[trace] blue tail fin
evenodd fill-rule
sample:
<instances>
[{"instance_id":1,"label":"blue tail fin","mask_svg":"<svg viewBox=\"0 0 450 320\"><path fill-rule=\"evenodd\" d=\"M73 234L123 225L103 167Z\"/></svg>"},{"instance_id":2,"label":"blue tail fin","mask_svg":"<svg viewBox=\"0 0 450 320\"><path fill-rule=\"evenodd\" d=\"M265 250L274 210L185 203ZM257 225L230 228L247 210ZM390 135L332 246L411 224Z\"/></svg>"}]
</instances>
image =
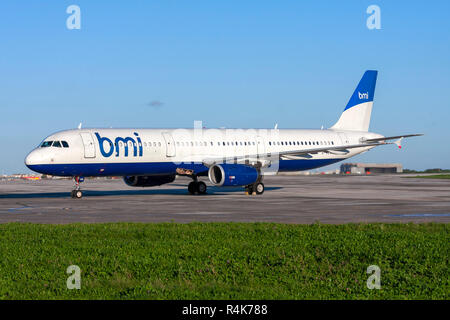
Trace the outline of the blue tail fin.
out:
<instances>
[{"instance_id":1,"label":"blue tail fin","mask_svg":"<svg viewBox=\"0 0 450 320\"><path fill-rule=\"evenodd\" d=\"M374 70L367 70L364 74L349 101L344 111L352 107L365 102L371 102L373 101L376 82L378 72Z\"/></svg>"},{"instance_id":2,"label":"blue tail fin","mask_svg":"<svg viewBox=\"0 0 450 320\"><path fill-rule=\"evenodd\" d=\"M378 72L374 70L367 70L364 74L346 106L338 121L331 129L360 131L368 131L373 103L376 81Z\"/></svg>"}]
</instances>

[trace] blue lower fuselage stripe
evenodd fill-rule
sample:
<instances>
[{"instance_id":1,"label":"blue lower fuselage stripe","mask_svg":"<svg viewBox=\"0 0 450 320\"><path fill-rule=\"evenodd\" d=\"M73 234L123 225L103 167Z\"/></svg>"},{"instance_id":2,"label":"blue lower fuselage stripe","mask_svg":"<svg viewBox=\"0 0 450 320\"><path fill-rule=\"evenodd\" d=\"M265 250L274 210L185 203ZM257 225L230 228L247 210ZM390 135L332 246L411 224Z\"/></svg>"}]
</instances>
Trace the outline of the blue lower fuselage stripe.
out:
<instances>
[{"instance_id":1,"label":"blue lower fuselage stripe","mask_svg":"<svg viewBox=\"0 0 450 320\"><path fill-rule=\"evenodd\" d=\"M177 168L192 169L196 174L206 173L209 169L202 164L194 163L153 162L146 162L144 163L97 163L75 164L51 164L31 165L27 166L32 170L39 173L60 176L118 176L141 175L168 175L175 174ZM280 160L279 165L279 171L295 171L308 170L332 164L340 161L344 159L302 159L300 160Z\"/></svg>"}]
</instances>

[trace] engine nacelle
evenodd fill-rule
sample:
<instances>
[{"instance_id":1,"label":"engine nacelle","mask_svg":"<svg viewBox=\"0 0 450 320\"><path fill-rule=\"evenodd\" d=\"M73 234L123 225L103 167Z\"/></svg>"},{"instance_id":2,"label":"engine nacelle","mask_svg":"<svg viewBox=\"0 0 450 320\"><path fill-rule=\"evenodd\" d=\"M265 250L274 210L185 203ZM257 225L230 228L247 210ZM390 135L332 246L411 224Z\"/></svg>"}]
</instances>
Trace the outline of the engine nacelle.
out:
<instances>
[{"instance_id":1,"label":"engine nacelle","mask_svg":"<svg viewBox=\"0 0 450 320\"><path fill-rule=\"evenodd\" d=\"M123 179L125 183L129 186L138 187L147 187L158 186L164 184L173 182L175 179L175 175L167 175L163 176L125 176Z\"/></svg>"},{"instance_id":2,"label":"engine nacelle","mask_svg":"<svg viewBox=\"0 0 450 320\"><path fill-rule=\"evenodd\" d=\"M259 172L253 167L245 165L233 164L217 164L210 167L208 173L209 180L216 186L243 186L253 184L258 178Z\"/></svg>"}]
</instances>

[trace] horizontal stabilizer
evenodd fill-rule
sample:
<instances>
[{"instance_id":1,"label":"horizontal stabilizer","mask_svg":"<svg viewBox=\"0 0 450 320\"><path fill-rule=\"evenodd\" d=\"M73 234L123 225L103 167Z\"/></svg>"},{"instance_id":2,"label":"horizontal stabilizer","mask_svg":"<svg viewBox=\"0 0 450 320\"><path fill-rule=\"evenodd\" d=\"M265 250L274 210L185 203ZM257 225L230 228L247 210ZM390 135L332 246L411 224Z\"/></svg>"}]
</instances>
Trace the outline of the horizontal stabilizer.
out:
<instances>
[{"instance_id":1,"label":"horizontal stabilizer","mask_svg":"<svg viewBox=\"0 0 450 320\"><path fill-rule=\"evenodd\" d=\"M383 137L381 138L365 139L361 141L368 142L374 142L390 140L405 138L417 136L421 136L424 134L409 134L407 135L401 135L397 136Z\"/></svg>"}]
</instances>

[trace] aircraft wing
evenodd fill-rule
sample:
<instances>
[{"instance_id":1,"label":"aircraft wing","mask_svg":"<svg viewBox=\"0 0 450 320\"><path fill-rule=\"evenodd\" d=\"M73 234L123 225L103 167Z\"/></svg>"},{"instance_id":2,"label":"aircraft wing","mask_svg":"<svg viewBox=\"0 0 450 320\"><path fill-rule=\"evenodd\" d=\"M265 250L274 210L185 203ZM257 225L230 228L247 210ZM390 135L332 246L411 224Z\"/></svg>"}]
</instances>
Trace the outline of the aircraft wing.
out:
<instances>
[{"instance_id":1,"label":"aircraft wing","mask_svg":"<svg viewBox=\"0 0 450 320\"><path fill-rule=\"evenodd\" d=\"M211 158L206 158L202 160L203 164L209 167L216 163L235 162L241 161L247 159L273 159L273 157L278 155L279 157L288 156L303 156L307 158L312 154L315 154L321 152L325 152L339 154L345 154L349 152L348 149L357 148L369 147L373 147L381 145L392 144L392 143L381 142L377 143L364 143L351 145L331 146L316 148L297 150L283 151L274 153L266 152L268 153L254 154L242 155L233 157Z\"/></svg>"}]
</instances>

